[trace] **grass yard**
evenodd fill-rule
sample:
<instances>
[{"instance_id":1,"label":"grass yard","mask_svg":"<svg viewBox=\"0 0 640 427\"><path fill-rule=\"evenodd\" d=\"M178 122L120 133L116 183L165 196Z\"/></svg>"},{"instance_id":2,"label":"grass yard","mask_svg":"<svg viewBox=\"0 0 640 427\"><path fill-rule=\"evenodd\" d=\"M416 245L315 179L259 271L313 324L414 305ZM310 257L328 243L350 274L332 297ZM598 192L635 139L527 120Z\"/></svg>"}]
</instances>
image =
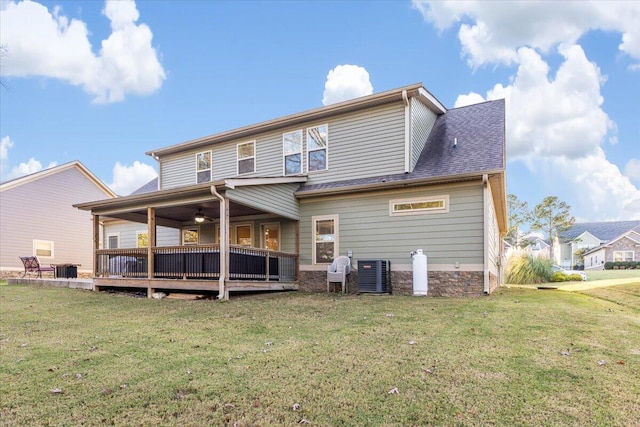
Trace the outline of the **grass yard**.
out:
<instances>
[{"instance_id":1,"label":"grass yard","mask_svg":"<svg viewBox=\"0 0 640 427\"><path fill-rule=\"evenodd\" d=\"M515 288L503 289L491 296L471 299L368 296L332 296L298 293L272 294L237 298L229 302L144 299L69 289L0 286L0 425L167 425L264 426L305 424L323 426L523 425L628 426L640 424L640 282L619 288L600 288L588 294Z\"/></svg>"}]
</instances>

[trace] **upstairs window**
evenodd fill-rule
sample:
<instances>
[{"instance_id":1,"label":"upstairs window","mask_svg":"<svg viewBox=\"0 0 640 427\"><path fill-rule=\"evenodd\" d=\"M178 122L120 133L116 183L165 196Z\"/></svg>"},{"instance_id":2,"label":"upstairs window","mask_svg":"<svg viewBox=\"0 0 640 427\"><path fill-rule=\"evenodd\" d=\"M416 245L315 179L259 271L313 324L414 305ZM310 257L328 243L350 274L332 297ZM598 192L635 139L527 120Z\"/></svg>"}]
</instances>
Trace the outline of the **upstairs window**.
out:
<instances>
[{"instance_id":1,"label":"upstairs window","mask_svg":"<svg viewBox=\"0 0 640 427\"><path fill-rule=\"evenodd\" d=\"M212 169L212 158L211 151L204 152L196 153L196 171L197 175L196 179L197 183L207 182L211 181Z\"/></svg>"},{"instance_id":2,"label":"upstairs window","mask_svg":"<svg viewBox=\"0 0 640 427\"><path fill-rule=\"evenodd\" d=\"M237 171L238 175L243 174L251 173L255 172L255 141L243 143L237 145Z\"/></svg>"},{"instance_id":3,"label":"upstairs window","mask_svg":"<svg viewBox=\"0 0 640 427\"><path fill-rule=\"evenodd\" d=\"M294 175L302 173L302 130L297 130L283 134L283 153L284 175Z\"/></svg>"},{"instance_id":4,"label":"upstairs window","mask_svg":"<svg viewBox=\"0 0 640 427\"><path fill-rule=\"evenodd\" d=\"M328 158L327 154L328 144L328 125L325 124L309 128L307 128L307 142L308 170L309 172L325 170L328 168Z\"/></svg>"}]
</instances>

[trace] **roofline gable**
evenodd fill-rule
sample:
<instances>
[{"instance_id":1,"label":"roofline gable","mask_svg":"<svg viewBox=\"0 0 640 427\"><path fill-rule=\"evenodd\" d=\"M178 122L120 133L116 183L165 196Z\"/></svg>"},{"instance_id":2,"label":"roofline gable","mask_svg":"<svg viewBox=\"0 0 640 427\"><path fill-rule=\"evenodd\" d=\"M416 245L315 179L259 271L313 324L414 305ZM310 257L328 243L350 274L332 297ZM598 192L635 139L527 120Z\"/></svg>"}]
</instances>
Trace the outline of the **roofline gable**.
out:
<instances>
[{"instance_id":1,"label":"roofline gable","mask_svg":"<svg viewBox=\"0 0 640 427\"><path fill-rule=\"evenodd\" d=\"M82 173L110 198L114 198L118 196L114 192L78 160L75 160L70 162L49 168L27 175L0 184L0 192L16 188L25 184L33 182L75 167Z\"/></svg>"}]
</instances>

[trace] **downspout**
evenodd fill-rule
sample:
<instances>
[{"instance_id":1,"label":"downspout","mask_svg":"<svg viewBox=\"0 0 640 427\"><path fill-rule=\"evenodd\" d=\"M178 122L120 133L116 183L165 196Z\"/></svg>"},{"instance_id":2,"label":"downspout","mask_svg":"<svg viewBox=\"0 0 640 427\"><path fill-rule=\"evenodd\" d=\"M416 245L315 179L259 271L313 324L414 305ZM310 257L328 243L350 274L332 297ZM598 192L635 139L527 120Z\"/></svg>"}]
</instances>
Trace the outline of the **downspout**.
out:
<instances>
[{"instance_id":1,"label":"downspout","mask_svg":"<svg viewBox=\"0 0 640 427\"><path fill-rule=\"evenodd\" d=\"M228 297L225 286L226 268L226 261L228 250L227 225L226 222L226 205L224 197L218 193L214 184L210 188L212 194L220 201L220 264L219 287L218 299L228 300Z\"/></svg>"},{"instance_id":2,"label":"downspout","mask_svg":"<svg viewBox=\"0 0 640 427\"><path fill-rule=\"evenodd\" d=\"M405 137L405 173L411 172L411 156L412 152L411 147L411 126L410 105L408 95L406 90L402 90L402 98L404 103Z\"/></svg>"},{"instance_id":3,"label":"downspout","mask_svg":"<svg viewBox=\"0 0 640 427\"><path fill-rule=\"evenodd\" d=\"M489 270L489 244L488 201L489 194L488 193L488 175L484 173L482 177L483 187L483 229L484 239L483 262L484 266L483 270L484 290L484 294L487 295L490 293Z\"/></svg>"}]
</instances>

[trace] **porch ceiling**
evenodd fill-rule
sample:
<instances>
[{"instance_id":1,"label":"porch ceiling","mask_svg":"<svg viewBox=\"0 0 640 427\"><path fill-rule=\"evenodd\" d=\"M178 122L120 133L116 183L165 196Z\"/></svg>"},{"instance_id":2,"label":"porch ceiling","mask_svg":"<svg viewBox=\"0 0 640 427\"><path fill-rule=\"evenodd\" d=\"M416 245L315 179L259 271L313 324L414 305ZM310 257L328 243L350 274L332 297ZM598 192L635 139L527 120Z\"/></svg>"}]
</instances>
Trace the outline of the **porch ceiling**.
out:
<instances>
[{"instance_id":1,"label":"porch ceiling","mask_svg":"<svg viewBox=\"0 0 640 427\"><path fill-rule=\"evenodd\" d=\"M199 210L206 217L208 221L215 220L219 220L219 203L216 201L209 201L186 204L161 207L155 208L156 218L157 225L165 225L170 226L180 222L180 225L187 225L194 222L194 217ZM146 222L147 216L147 212L146 208L142 207L130 211L110 214L106 215L110 218L139 222ZM229 217L238 217L264 214L265 212L230 201L229 208Z\"/></svg>"}]
</instances>

